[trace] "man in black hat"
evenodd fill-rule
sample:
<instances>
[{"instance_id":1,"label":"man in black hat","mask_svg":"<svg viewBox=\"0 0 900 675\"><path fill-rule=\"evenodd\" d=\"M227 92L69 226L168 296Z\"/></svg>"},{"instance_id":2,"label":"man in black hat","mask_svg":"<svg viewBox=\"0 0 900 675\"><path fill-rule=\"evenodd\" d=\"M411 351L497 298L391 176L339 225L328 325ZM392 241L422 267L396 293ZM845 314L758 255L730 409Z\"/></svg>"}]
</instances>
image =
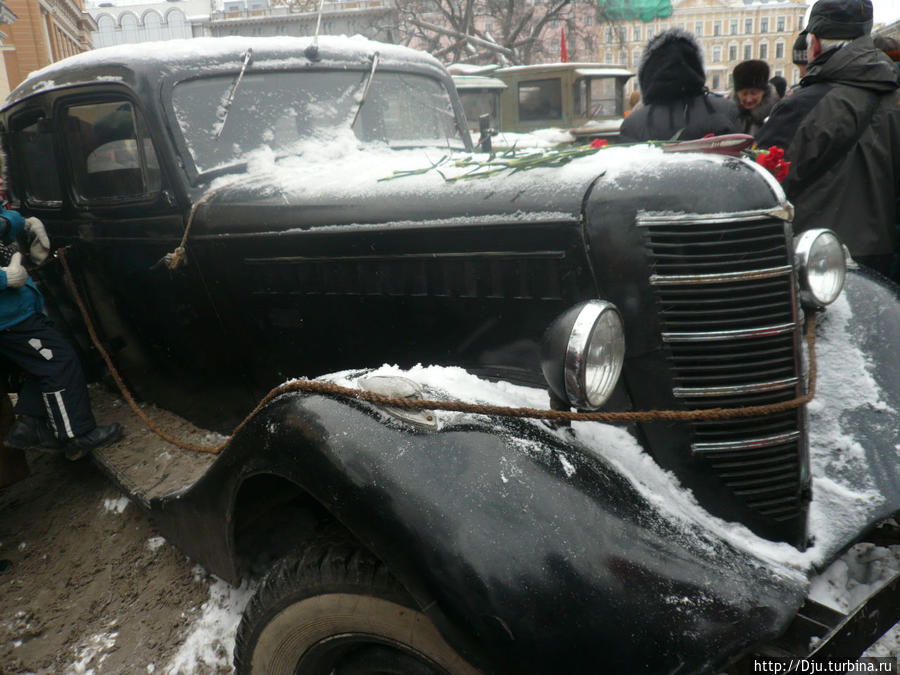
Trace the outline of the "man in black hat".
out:
<instances>
[{"instance_id":1,"label":"man in black hat","mask_svg":"<svg viewBox=\"0 0 900 675\"><path fill-rule=\"evenodd\" d=\"M812 227L828 227L837 232L857 260L888 275L896 246L897 200L900 194L900 75L888 57L875 47L870 34L873 12L871 0L819 0L813 5L806 31L809 66L798 90L778 103L756 139L763 149L773 145L784 148L791 167L782 187L797 209L794 224L796 233Z\"/></svg>"}]
</instances>

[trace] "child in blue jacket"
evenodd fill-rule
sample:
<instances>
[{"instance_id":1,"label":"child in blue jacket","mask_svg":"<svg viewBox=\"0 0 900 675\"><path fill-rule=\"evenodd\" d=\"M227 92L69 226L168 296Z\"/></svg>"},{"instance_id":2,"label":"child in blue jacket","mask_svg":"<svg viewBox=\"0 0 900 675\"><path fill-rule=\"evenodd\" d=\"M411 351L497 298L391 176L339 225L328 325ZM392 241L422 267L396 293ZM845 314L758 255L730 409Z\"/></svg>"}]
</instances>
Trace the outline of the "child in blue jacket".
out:
<instances>
[{"instance_id":1,"label":"child in blue jacket","mask_svg":"<svg viewBox=\"0 0 900 675\"><path fill-rule=\"evenodd\" d=\"M117 440L122 434L121 424L98 426L94 419L82 369L75 350L43 312L43 298L24 267L18 241L20 235L27 233L32 240L28 254L35 263L42 263L49 253L49 241L42 223L36 218L26 219L2 200L0 204L0 353L24 372L25 378L20 390L15 410L17 417L6 441L10 447L48 451L64 451L67 458L73 460L81 459L93 449Z\"/></svg>"}]
</instances>

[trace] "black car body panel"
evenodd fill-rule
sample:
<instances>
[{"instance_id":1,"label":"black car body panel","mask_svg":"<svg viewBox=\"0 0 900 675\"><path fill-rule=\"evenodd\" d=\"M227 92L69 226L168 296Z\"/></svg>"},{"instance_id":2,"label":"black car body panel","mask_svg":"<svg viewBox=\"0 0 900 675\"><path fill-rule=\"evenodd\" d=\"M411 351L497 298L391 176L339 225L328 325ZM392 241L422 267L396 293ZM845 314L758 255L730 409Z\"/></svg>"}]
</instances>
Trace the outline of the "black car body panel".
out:
<instances>
[{"instance_id":1,"label":"black car body panel","mask_svg":"<svg viewBox=\"0 0 900 675\"><path fill-rule=\"evenodd\" d=\"M777 184L759 166L739 158L665 152L657 147L605 149L561 165L467 180L450 132L467 128L449 76L436 60L409 50L354 39L278 40L231 39L177 43L138 60L121 47L70 59L37 73L11 94L0 115L11 160L9 184L24 212L42 217L55 244L71 246L67 259L106 345L134 391L208 428L228 432L274 385L298 376L342 377L355 387L363 374L391 363L404 372L420 364L456 369L511 389L506 400L522 406L526 398L514 385L546 390L539 352L548 326L578 303L599 298L613 302L622 315L627 346L624 370L604 410L679 410L784 403L805 393L807 378L790 220L791 210ZM645 423L620 430L614 442L591 427L439 415L437 427L415 426L368 405L295 393L278 397L240 431L202 477L148 503L162 532L212 571L234 582L245 572L236 531L252 485L290 485L382 559L457 650L488 672L596 672L599 665L614 671L709 672L781 634L804 601L808 575L900 508L896 437L900 375L890 347L900 341L897 288L876 278L854 273L844 298L819 321L826 374L852 361L874 378L866 404L845 403L824 373L814 405L747 420ZM423 78L443 102L448 139L419 150L391 150L389 141L349 138L349 116L363 109L345 95L326 144L293 146L294 153L234 151L233 162L217 162L223 149L196 131L207 120L236 135L248 110L222 106L199 120L186 118L192 85L221 76L221 94L263 91L260 77L326 76L353 73L353 93L370 78ZM40 272L49 303L79 331L57 266ZM828 453L841 452L835 424L866 451L850 472L833 472ZM134 137L91 139L103 120L116 120L127 111ZM133 165L89 173L104 143L111 156L130 149ZM636 458L678 504L656 495L629 463ZM171 270L165 262L188 228L185 264ZM37 170L16 152L25 147L46 150ZM428 391L442 398L466 397L448 381ZM859 490L846 504L829 491L834 484ZM860 335L848 330L851 320L877 329ZM827 481L818 499L813 474ZM471 149L467 133L460 133L459 147Z\"/></svg>"}]
</instances>

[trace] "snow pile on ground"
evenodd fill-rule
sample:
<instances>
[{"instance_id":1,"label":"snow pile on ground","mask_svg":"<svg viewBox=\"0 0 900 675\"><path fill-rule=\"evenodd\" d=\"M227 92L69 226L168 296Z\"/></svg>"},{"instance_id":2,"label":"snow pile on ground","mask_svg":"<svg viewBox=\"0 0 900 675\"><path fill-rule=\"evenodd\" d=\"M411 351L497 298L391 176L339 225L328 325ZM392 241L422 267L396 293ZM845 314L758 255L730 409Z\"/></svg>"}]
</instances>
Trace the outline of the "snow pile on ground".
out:
<instances>
[{"instance_id":1,"label":"snow pile on ground","mask_svg":"<svg viewBox=\"0 0 900 675\"><path fill-rule=\"evenodd\" d=\"M103 508L108 512L119 514L121 514L129 504L129 499L124 496L114 499L109 499L111 498L104 499Z\"/></svg>"},{"instance_id":2,"label":"snow pile on ground","mask_svg":"<svg viewBox=\"0 0 900 675\"><path fill-rule=\"evenodd\" d=\"M231 667L235 635L243 611L253 594L256 585L245 582L236 588L218 578L210 577L210 599L202 605L200 616L193 622L190 631L176 655L161 671L167 675L192 675L204 667L203 673L212 668L214 672ZM207 573L198 566L194 572L200 577Z\"/></svg>"},{"instance_id":3,"label":"snow pile on ground","mask_svg":"<svg viewBox=\"0 0 900 675\"><path fill-rule=\"evenodd\" d=\"M102 672L102 665L110 651L115 647L118 634L115 630L92 636L79 648L79 659L67 670L66 675L74 674L81 675L93 675L97 672ZM110 628L114 630L116 622L112 621Z\"/></svg>"}]
</instances>

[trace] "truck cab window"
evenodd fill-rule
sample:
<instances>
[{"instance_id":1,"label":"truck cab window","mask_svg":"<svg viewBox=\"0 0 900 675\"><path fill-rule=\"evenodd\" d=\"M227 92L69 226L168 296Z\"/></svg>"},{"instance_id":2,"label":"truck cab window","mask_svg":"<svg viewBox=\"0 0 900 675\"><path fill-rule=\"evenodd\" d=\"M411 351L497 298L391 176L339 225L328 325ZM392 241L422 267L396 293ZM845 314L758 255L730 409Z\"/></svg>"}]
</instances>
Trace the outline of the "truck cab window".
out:
<instances>
[{"instance_id":1,"label":"truck cab window","mask_svg":"<svg viewBox=\"0 0 900 675\"><path fill-rule=\"evenodd\" d=\"M73 172L74 188L79 201L113 201L144 198L160 190L161 180L158 160L141 115L129 102L118 100L69 106L63 115L64 131Z\"/></svg>"},{"instance_id":2,"label":"truck cab window","mask_svg":"<svg viewBox=\"0 0 900 675\"><path fill-rule=\"evenodd\" d=\"M562 118L562 108L561 81L555 77L554 79L537 80L520 83L518 88L519 110L519 120L549 120Z\"/></svg>"},{"instance_id":3,"label":"truck cab window","mask_svg":"<svg viewBox=\"0 0 900 675\"><path fill-rule=\"evenodd\" d=\"M62 191L60 186L57 159L48 123L42 113L36 116L30 115L13 121L13 131L11 138L12 161L20 168L19 174L22 178L22 185L13 185L19 193L18 197L30 205L41 207L59 207L62 202Z\"/></svg>"}]
</instances>

